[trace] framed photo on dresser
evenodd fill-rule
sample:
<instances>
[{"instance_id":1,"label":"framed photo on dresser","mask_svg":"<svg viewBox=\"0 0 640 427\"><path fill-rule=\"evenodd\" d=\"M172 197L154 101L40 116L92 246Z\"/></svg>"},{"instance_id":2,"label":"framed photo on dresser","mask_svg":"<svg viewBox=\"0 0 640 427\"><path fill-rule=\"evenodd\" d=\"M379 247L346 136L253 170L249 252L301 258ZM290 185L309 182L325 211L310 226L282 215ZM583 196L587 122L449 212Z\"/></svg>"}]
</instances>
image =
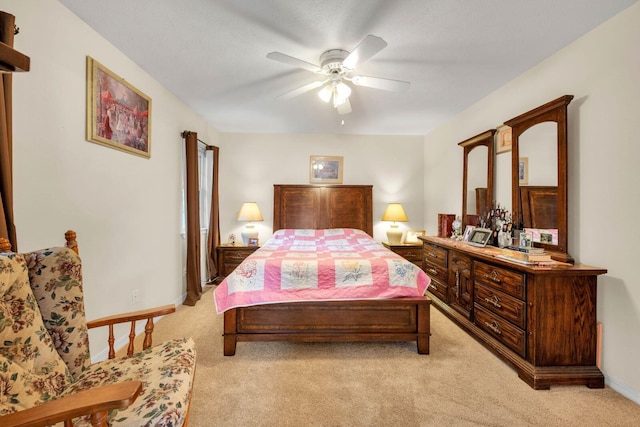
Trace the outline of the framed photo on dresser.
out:
<instances>
[{"instance_id":1,"label":"framed photo on dresser","mask_svg":"<svg viewBox=\"0 0 640 427\"><path fill-rule=\"evenodd\" d=\"M416 244L420 243L419 236L424 236L425 234L425 230L408 230L404 241L405 244Z\"/></svg>"},{"instance_id":2,"label":"framed photo on dresser","mask_svg":"<svg viewBox=\"0 0 640 427\"><path fill-rule=\"evenodd\" d=\"M469 225L467 225L464 232L463 236L463 240L464 242L468 242L475 228L475 226Z\"/></svg>"}]
</instances>

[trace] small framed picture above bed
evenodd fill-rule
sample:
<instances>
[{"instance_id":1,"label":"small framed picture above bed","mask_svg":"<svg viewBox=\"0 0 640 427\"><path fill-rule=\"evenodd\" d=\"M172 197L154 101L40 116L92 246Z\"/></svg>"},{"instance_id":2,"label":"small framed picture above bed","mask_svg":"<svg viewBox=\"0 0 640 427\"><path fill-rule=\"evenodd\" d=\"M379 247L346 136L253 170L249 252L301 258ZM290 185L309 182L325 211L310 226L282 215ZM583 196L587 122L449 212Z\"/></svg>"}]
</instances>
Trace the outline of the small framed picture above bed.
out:
<instances>
[{"instance_id":1,"label":"small framed picture above bed","mask_svg":"<svg viewBox=\"0 0 640 427\"><path fill-rule=\"evenodd\" d=\"M417 238L420 236L424 236L426 232L424 231L426 230L408 230L404 241L405 244L417 244L422 242Z\"/></svg>"},{"instance_id":2,"label":"small framed picture above bed","mask_svg":"<svg viewBox=\"0 0 640 427\"><path fill-rule=\"evenodd\" d=\"M316 156L312 155L310 158L309 175L310 173L310 183L342 184L343 180L343 156Z\"/></svg>"}]
</instances>

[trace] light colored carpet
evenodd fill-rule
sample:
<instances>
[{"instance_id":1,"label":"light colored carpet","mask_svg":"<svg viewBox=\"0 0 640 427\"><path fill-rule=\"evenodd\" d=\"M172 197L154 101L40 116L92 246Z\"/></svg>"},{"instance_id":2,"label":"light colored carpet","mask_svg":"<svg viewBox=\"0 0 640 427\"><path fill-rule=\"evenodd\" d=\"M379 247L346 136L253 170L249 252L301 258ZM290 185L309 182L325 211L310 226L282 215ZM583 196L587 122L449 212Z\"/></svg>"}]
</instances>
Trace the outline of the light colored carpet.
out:
<instances>
[{"instance_id":1,"label":"light colored carpet","mask_svg":"<svg viewBox=\"0 0 640 427\"><path fill-rule=\"evenodd\" d=\"M155 344L169 338L191 336L197 344L197 367L190 413L190 426L410 426L455 425L516 426L528 425L553 426L634 426L640 425L640 406L609 388L594 390L581 386L557 386L548 391L535 391L519 379L516 373L435 309L431 310L432 333L430 355L417 355L415 343L313 343L305 344L283 343L239 343L235 357L222 356L222 334L223 316L215 313L211 290L209 286L195 307L179 306L176 313L157 321L154 337Z\"/></svg>"}]
</instances>

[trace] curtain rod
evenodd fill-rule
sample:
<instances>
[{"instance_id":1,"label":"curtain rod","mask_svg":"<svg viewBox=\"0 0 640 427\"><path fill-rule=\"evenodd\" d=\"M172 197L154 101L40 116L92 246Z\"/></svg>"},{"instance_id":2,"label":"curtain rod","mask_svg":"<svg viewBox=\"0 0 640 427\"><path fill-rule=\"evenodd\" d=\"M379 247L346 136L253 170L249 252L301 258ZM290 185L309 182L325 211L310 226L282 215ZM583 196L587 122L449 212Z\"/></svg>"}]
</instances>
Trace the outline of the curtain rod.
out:
<instances>
[{"instance_id":1,"label":"curtain rod","mask_svg":"<svg viewBox=\"0 0 640 427\"><path fill-rule=\"evenodd\" d=\"M205 146L206 150L212 150L216 147L206 143L198 138L197 137L197 141ZM181 136L186 139L188 136L196 132L192 132L186 130L182 132Z\"/></svg>"}]
</instances>

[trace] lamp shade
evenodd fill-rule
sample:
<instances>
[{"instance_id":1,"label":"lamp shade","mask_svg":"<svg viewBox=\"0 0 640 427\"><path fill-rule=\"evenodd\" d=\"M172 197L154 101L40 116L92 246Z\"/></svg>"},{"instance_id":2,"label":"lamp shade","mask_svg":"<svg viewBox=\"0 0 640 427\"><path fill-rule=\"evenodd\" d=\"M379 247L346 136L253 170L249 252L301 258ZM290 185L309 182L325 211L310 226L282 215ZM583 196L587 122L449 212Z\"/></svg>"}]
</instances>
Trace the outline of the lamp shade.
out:
<instances>
[{"instance_id":1,"label":"lamp shade","mask_svg":"<svg viewBox=\"0 0 640 427\"><path fill-rule=\"evenodd\" d=\"M401 204L399 203L389 203L382 217L382 221L408 222L407 216Z\"/></svg>"},{"instance_id":2,"label":"lamp shade","mask_svg":"<svg viewBox=\"0 0 640 427\"><path fill-rule=\"evenodd\" d=\"M257 221L263 221L263 218L256 202L245 202L242 206L238 215L237 220L240 221L246 221L250 222Z\"/></svg>"},{"instance_id":3,"label":"lamp shade","mask_svg":"<svg viewBox=\"0 0 640 427\"><path fill-rule=\"evenodd\" d=\"M328 103L330 101L333 94L332 87L331 89L330 84L327 85L326 85L318 92L318 96L319 96L321 100Z\"/></svg>"}]
</instances>

